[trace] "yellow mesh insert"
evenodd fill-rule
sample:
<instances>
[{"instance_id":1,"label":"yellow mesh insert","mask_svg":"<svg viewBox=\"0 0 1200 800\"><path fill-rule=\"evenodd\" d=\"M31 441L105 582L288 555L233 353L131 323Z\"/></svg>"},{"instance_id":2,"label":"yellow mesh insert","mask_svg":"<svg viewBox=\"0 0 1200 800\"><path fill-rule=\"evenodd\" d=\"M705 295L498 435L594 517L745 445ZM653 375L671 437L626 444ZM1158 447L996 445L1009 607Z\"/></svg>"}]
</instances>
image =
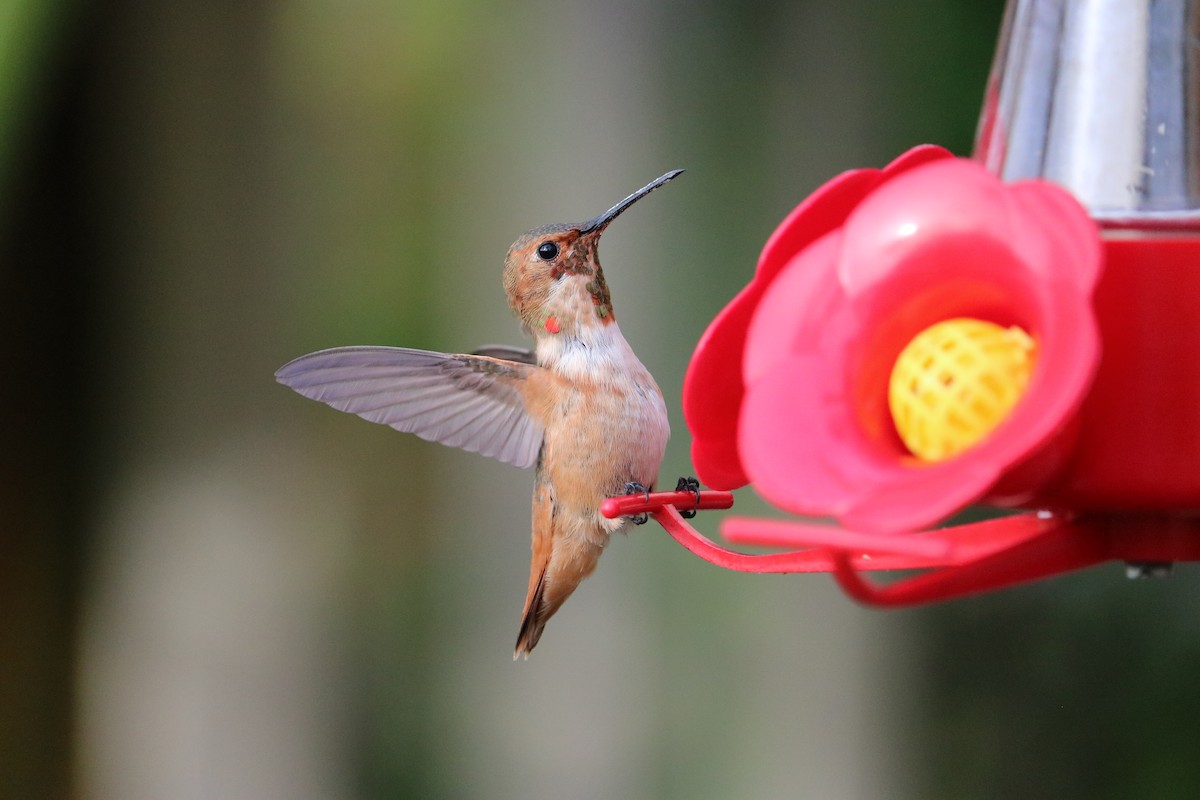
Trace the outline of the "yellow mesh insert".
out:
<instances>
[{"instance_id":1,"label":"yellow mesh insert","mask_svg":"<svg viewBox=\"0 0 1200 800\"><path fill-rule=\"evenodd\" d=\"M889 406L897 432L912 454L929 461L943 460L956 455L980 441L1003 421L1025 392L1036 362L1036 343L1024 330L1015 326L1006 328L980 319L958 318L940 322L919 333L902 351L892 370L888 394Z\"/></svg>"}]
</instances>

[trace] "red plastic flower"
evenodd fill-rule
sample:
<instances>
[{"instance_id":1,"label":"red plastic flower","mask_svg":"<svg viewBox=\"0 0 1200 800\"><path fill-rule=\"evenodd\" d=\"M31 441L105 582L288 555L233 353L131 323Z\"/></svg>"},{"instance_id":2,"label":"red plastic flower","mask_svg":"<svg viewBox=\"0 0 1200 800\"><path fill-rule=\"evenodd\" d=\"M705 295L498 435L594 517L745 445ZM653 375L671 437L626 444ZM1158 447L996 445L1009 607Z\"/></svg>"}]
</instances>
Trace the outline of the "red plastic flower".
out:
<instances>
[{"instance_id":1,"label":"red plastic flower","mask_svg":"<svg viewBox=\"0 0 1200 800\"><path fill-rule=\"evenodd\" d=\"M1098 232L1084 210L1063 190L1041 180L1004 184L974 162L954 158L941 148L926 146L909 151L884 169L847 172L820 188L789 216L766 243L754 280L717 316L699 344L685 380L683 407L694 438L693 459L701 480L719 489L735 488L750 481L770 502L795 513L836 516L850 528L886 532L923 529L986 494L996 501L1018 503L1051 477L1068 451L1072 419L1094 374L1100 346L1090 299L1103 261ZM1037 343L1037 362L1024 395L993 431L965 451L940 461L918 460L902 444L888 410L888 378L899 354L917 334L942 321L963 317L1021 328Z\"/></svg>"}]
</instances>

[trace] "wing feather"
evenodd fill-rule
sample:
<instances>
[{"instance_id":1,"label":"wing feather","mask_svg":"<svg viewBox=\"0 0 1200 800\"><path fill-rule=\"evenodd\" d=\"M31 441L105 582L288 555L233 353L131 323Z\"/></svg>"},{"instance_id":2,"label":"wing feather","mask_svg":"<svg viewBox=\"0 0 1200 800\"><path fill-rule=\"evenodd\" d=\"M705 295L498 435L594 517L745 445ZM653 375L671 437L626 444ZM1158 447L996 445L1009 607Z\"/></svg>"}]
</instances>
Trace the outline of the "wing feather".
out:
<instances>
[{"instance_id":1,"label":"wing feather","mask_svg":"<svg viewBox=\"0 0 1200 800\"><path fill-rule=\"evenodd\" d=\"M490 357L532 365L536 365L536 353L530 349L505 345L487 345L472 352L473 355Z\"/></svg>"},{"instance_id":2,"label":"wing feather","mask_svg":"<svg viewBox=\"0 0 1200 800\"><path fill-rule=\"evenodd\" d=\"M335 408L440 443L482 454L524 468L534 465L545 431L526 411L520 386L539 366L482 355L449 354L395 347L345 347L319 351L293 360L276 371L277 380L306 397L323 402Z\"/></svg>"}]
</instances>

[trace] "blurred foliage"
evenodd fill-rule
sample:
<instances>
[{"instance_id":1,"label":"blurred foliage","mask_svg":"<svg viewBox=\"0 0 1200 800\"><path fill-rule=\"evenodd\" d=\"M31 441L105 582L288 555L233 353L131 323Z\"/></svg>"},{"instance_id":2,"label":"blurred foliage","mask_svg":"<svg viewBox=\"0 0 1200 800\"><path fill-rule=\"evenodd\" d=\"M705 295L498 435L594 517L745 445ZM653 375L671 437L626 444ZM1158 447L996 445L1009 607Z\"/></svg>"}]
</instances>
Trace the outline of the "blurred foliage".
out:
<instances>
[{"instance_id":1,"label":"blurred foliage","mask_svg":"<svg viewBox=\"0 0 1200 800\"><path fill-rule=\"evenodd\" d=\"M74 392L80 366L70 347L80 307L72 279L78 276L63 264L63 254L69 251L70 223L79 220L64 196L59 169L40 171L71 135L58 129L58 103L47 95L58 93L74 28L68 19L67 4L50 1L0 3L0 334L6 345L0 353L0 371L6 378L0 397L0 508L5 512L0 530L0 797L62 797L69 791L78 612L86 514L81 507L90 499L72 449L83 428L80 399Z\"/></svg>"},{"instance_id":2,"label":"blurred foliage","mask_svg":"<svg viewBox=\"0 0 1200 800\"><path fill-rule=\"evenodd\" d=\"M1126 580L1121 565L1111 565L1048 582L932 609L923 615L924 639L920 659L924 687L916 731L922 742L921 758L927 769L922 796L943 798L1188 797L1200 790L1200 767L1193 755L1200 695L1189 688L1200 657L1200 607L1190 584L1198 577L1193 566L1178 567L1171 579Z\"/></svg>"},{"instance_id":3,"label":"blurred foliage","mask_svg":"<svg viewBox=\"0 0 1200 800\"><path fill-rule=\"evenodd\" d=\"M0 5L0 211L8 212L7 204L3 202L11 190L13 168L28 151L29 139L35 132L34 120L47 111L41 99L56 71L56 58L60 56L72 27L68 14L71 4L47 0L8 0ZM2 213L2 217L7 220L10 213Z\"/></svg>"}]
</instances>

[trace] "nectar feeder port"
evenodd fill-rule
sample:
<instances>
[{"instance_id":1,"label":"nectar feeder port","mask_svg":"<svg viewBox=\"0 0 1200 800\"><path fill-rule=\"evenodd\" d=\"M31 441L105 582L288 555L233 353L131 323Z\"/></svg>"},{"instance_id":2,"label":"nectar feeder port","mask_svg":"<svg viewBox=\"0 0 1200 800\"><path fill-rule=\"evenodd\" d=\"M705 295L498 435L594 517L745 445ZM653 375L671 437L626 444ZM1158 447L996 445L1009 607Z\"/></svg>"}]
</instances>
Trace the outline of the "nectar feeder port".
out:
<instances>
[{"instance_id":1,"label":"nectar feeder port","mask_svg":"<svg viewBox=\"0 0 1200 800\"><path fill-rule=\"evenodd\" d=\"M723 492L749 483L770 502L801 517L832 517L839 523L727 518L720 529L728 542L786 551L748 555L718 545L697 533L677 511L698 501L667 494L615 499L604 514L650 513L690 551L721 567L749 572L831 572L848 595L870 604L899 607L988 591L1108 561L1126 561L1132 574L1159 574L1176 561L1200 560L1200 159L1200 118L1190 106L1200 92L1200 57L1195 50L1200 2L1084 2L1080 0L1009 0L986 93L973 161L954 159L938 147L916 147L882 170L857 170L838 176L801 203L768 241L752 281L715 319L696 349L683 390L698 477L717 491L701 493L700 508L731 500ZM974 342L992 354L951 366L944 387L988 388L992 395L978 406L979 391L932 397L922 410L937 432L968 411L979 417L948 443L925 449L903 402L888 397L895 373L907 381L929 364L904 361L926 332L962 318L982 328L953 331L948 351ZM961 508L979 503L1025 512L980 523L938 528ZM922 569L883 586L866 579L867 571Z\"/></svg>"}]
</instances>

